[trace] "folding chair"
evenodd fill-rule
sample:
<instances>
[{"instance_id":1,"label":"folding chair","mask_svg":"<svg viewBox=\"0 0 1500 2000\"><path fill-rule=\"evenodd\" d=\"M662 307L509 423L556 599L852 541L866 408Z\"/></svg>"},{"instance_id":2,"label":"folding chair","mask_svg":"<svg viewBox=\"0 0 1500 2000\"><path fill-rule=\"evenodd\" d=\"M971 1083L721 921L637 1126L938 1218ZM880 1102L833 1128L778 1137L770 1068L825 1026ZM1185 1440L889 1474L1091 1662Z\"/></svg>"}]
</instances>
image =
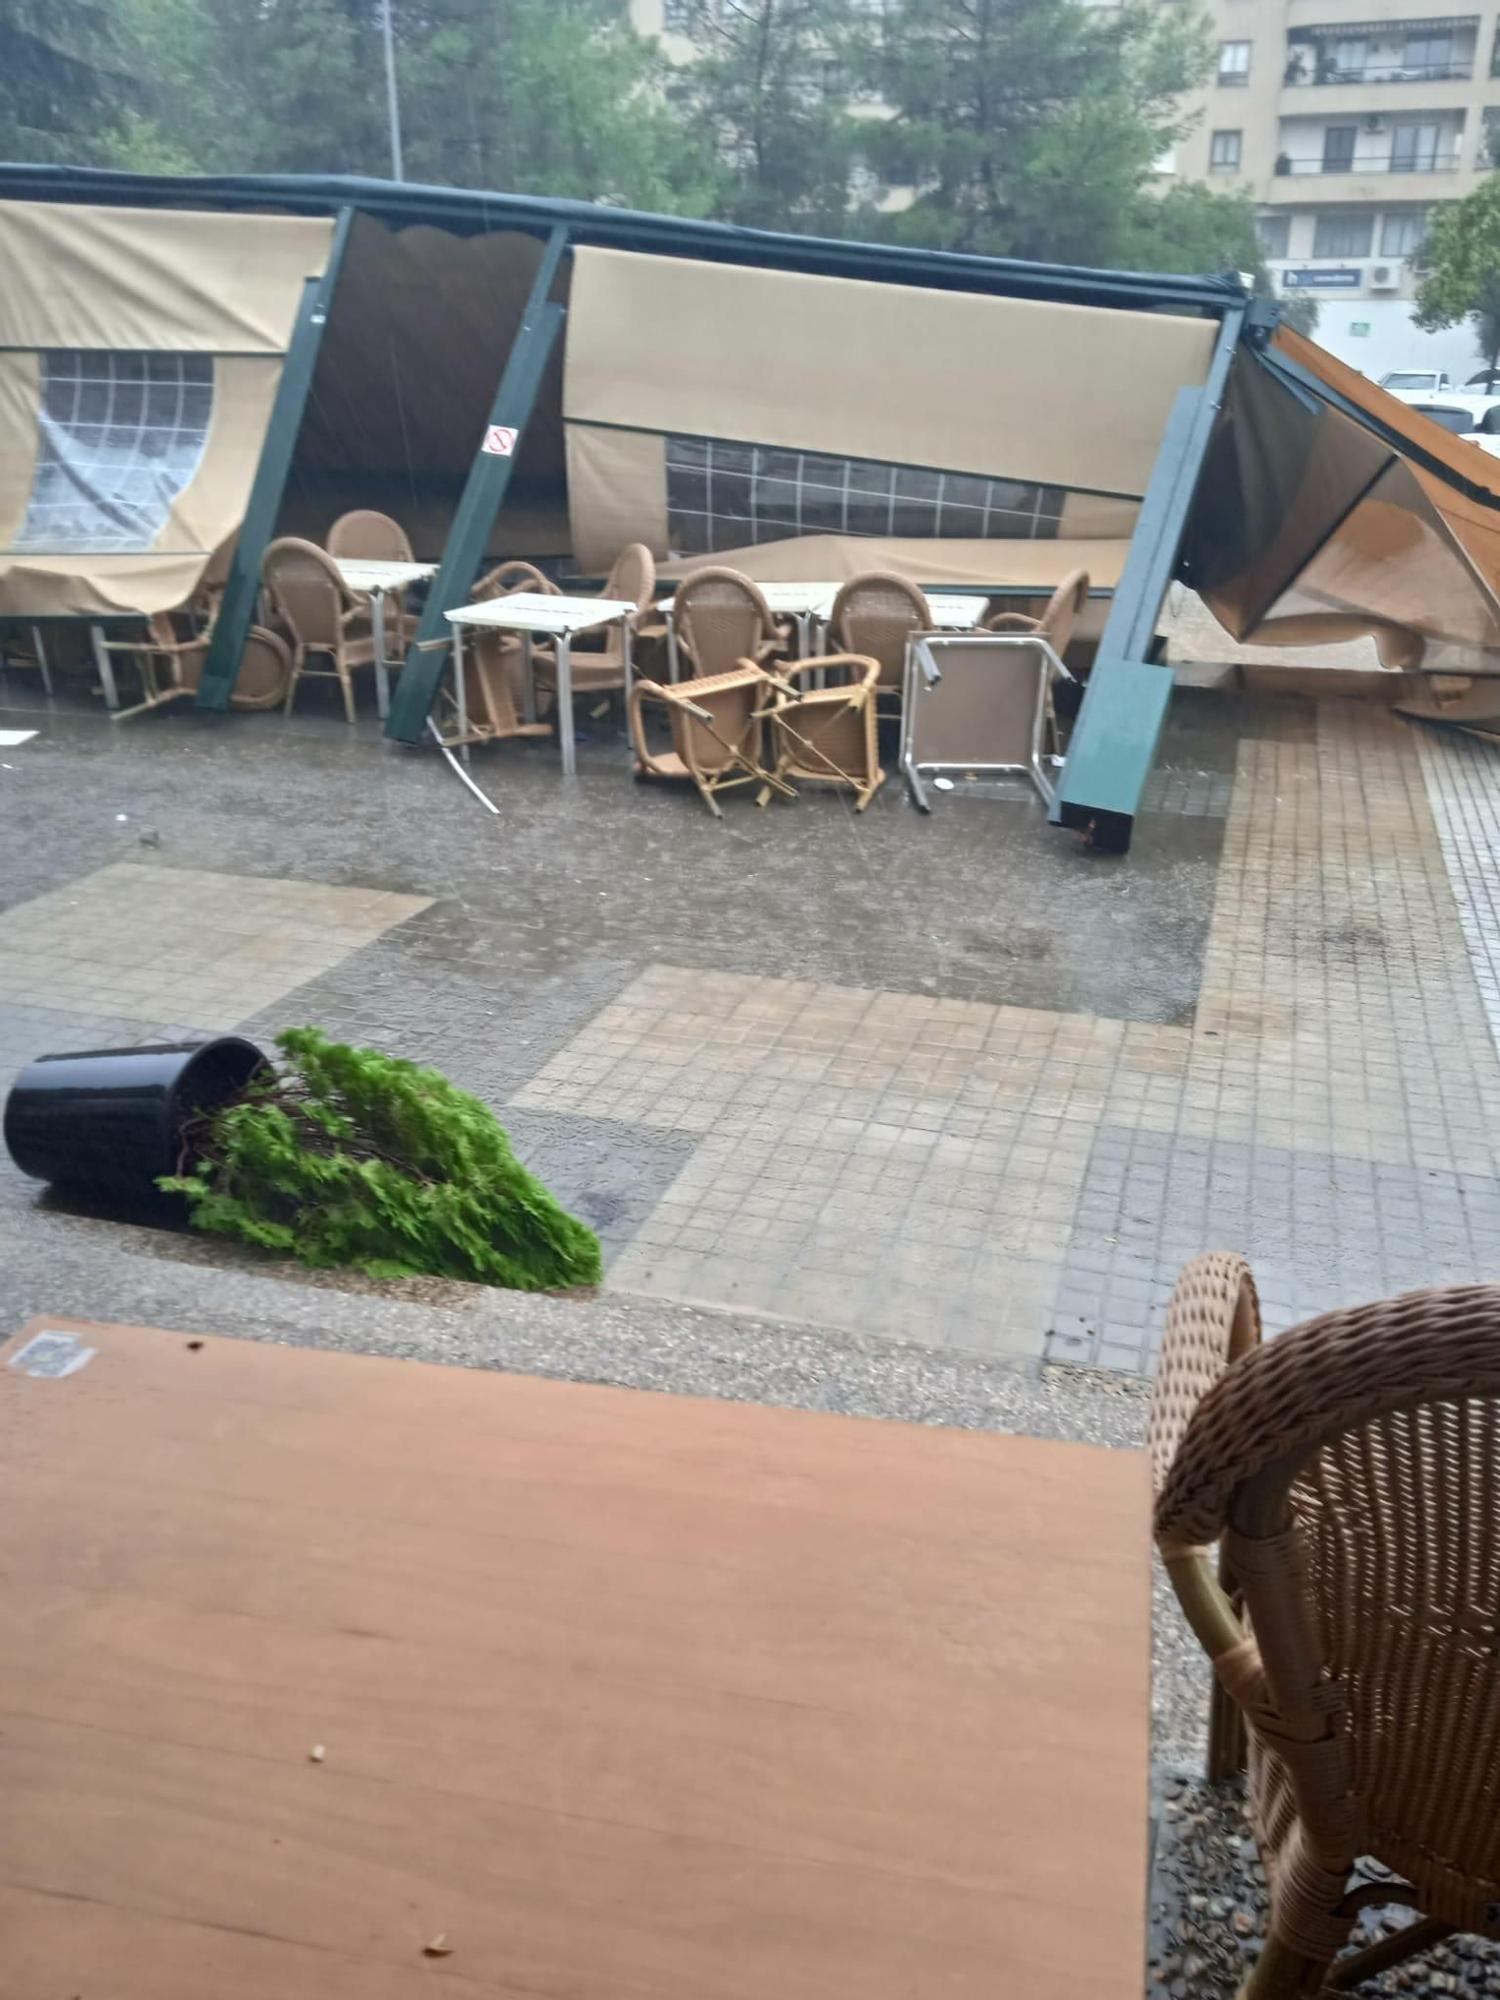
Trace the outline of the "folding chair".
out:
<instances>
[{"instance_id":1,"label":"folding chair","mask_svg":"<svg viewBox=\"0 0 1500 2000\"><path fill-rule=\"evenodd\" d=\"M986 775L1017 774L1027 776L1049 807L1055 794L1043 749L1051 712L1050 691L1053 678L1073 679L1045 637L1038 633L1013 635L980 633L918 635L909 645L902 719L901 763L915 804L924 812L931 809L922 775L954 771Z\"/></svg>"},{"instance_id":2,"label":"folding chair","mask_svg":"<svg viewBox=\"0 0 1500 2000\"><path fill-rule=\"evenodd\" d=\"M731 672L666 685L638 678L631 689L629 719L636 760L636 777L693 781L712 814L723 817L715 794L733 786L756 783L787 796L795 796L790 786L764 763L763 724L768 702L778 683L761 668L747 662ZM648 701L662 706L671 729L672 751L653 751L647 743L643 710Z\"/></svg>"}]
</instances>

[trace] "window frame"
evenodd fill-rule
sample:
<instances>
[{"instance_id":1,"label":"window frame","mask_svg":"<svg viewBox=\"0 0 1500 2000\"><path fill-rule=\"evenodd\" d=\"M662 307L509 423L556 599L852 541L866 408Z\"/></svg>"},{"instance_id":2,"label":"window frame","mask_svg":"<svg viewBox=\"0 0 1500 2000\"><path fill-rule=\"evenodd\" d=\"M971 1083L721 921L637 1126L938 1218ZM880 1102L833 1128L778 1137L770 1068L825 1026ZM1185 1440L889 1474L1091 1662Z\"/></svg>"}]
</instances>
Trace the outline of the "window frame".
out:
<instances>
[{"instance_id":1,"label":"window frame","mask_svg":"<svg viewBox=\"0 0 1500 2000\"><path fill-rule=\"evenodd\" d=\"M1210 172L1235 172L1241 169L1243 153L1243 128L1220 128L1212 131L1210 136L1209 167ZM1226 145L1224 149L1226 157L1220 157L1220 141L1233 141L1232 148Z\"/></svg>"},{"instance_id":2,"label":"window frame","mask_svg":"<svg viewBox=\"0 0 1500 2000\"><path fill-rule=\"evenodd\" d=\"M1235 86L1247 85L1251 71L1253 52L1253 40L1237 38L1220 41L1218 55L1217 80L1220 85L1231 84ZM1243 61L1227 61L1231 51L1243 53Z\"/></svg>"},{"instance_id":3,"label":"window frame","mask_svg":"<svg viewBox=\"0 0 1500 2000\"><path fill-rule=\"evenodd\" d=\"M1314 237L1311 256L1352 260L1369 257L1374 238L1374 210L1336 210L1316 214L1314 220ZM1324 240L1324 231L1340 225L1347 226L1357 232L1361 223L1365 229L1364 247L1345 247L1331 245Z\"/></svg>"}]
</instances>

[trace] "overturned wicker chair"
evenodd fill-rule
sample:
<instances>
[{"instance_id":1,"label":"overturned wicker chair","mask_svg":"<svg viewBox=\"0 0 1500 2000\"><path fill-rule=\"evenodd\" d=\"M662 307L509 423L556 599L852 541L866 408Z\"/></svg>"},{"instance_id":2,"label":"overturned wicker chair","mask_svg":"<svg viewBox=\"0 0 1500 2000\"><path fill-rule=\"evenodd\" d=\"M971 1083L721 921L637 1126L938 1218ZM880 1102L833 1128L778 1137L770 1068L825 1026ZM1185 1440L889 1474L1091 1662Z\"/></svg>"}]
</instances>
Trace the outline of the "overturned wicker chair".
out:
<instances>
[{"instance_id":1,"label":"overturned wicker chair","mask_svg":"<svg viewBox=\"0 0 1500 2000\"><path fill-rule=\"evenodd\" d=\"M1500 1938L1500 1285L1447 1288L1324 1315L1262 1346L1250 1272L1241 1259L1215 1254L1186 1266L1173 1298L1151 1426L1156 1540L1181 1604L1246 1727L1252 1822L1272 1888L1270 1938L1244 1990L1245 2000L1286 2000L1347 1989L1459 1930ZM1403 1931L1341 1958L1361 1910L1403 1903L1423 1914ZM1395 1882L1360 1880L1354 1864L1367 1856L1395 1874ZM1222 1767L1232 1753L1221 1725L1214 1750ZM1215 1542L1224 1549L1217 1577L1210 1559Z\"/></svg>"},{"instance_id":2,"label":"overturned wicker chair","mask_svg":"<svg viewBox=\"0 0 1500 2000\"><path fill-rule=\"evenodd\" d=\"M780 779L829 783L850 788L856 793L856 811L863 811L886 776L879 761L875 700L881 669L876 658L837 653L778 668L772 700L764 712L770 726L775 753L774 771ZM802 685L814 674L824 685Z\"/></svg>"},{"instance_id":3,"label":"overturned wicker chair","mask_svg":"<svg viewBox=\"0 0 1500 2000\"><path fill-rule=\"evenodd\" d=\"M639 779L691 780L713 816L722 818L717 792L753 782L791 796L791 788L766 766L763 739L765 710L779 683L759 667L747 662L730 672L667 685L643 679L635 681L629 701L629 721L636 758L635 773ZM644 711L648 703L664 711L671 731L672 750L653 750L647 738Z\"/></svg>"}]
</instances>

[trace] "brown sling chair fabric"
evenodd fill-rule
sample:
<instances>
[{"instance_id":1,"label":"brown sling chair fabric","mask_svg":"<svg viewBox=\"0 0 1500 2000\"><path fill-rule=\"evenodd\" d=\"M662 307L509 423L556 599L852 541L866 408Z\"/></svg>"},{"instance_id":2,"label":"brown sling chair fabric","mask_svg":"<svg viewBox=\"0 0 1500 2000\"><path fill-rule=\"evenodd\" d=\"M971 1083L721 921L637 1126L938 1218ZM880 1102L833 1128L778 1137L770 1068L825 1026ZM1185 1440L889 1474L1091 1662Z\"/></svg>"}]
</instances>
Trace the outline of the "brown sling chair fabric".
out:
<instances>
[{"instance_id":1,"label":"brown sling chair fabric","mask_svg":"<svg viewBox=\"0 0 1500 2000\"><path fill-rule=\"evenodd\" d=\"M807 660L778 670L772 704L766 709L776 753L774 769L778 777L837 784L853 788L857 794L856 811L863 811L885 777L879 761L875 700L882 667L874 657L840 654ZM832 684L805 688L799 683L816 672Z\"/></svg>"},{"instance_id":2,"label":"brown sling chair fabric","mask_svg":"<svg viewBox=\"0 0 1500 2000\"><path fill-rule=\"evenodd\" d=\"M292 639L292 666L284 705L289 715L302 677L338 679L348 722L355 721L353 672L374 665L375 647L368 606L347 589L332 559L316 545L292 537L271 542L263 558L262 575L264 584ZM331 664L322 670L309 667L308 660L314 655L326 658Z\"/></svg>"},{"instance_id":3,"label":"brown sling chair fabric","mask_svg":"<svg viewBox=\"0 0 1500 2000\"><path fill-rule=\"evenodd\" d=\"M1242 1260L1217 1256L1189 1264L1174 1296L1152 1424L1157 1542L1184 1610L1247 1723L1252 1821L1272 1888L1271 1935L1245 1989L1246 2000L1286 2000L1352 1984L1459 1929L1500 1938L1500 1285L1442 1288L1321 1316L1264 1345L1255 1345L1253 1294ZM1362 1908L1405 1902L1425 1915L1406 1930L1335 1963ZM1350 1886L1355 1862L1369 1855L1400 1882ZM1208 1548L1219 1539L1244 1617L1209 1567Z\"/></svg>"},{"instance_id":4,"label":"brown sling chair fabric","mask_svg":"<svg viewBox=\"0 0 1500 2000\"><path fill-rule=\"evenodd\" d=\"M1002 634L1035 634L1047 640L1058 659L1066 663L1067 648L1079 617L1087 604L1090 588L1090 574L1081 568L1070 572L1059 582L1041 615L1036 617L1011 611L998 611L984 621L984 630ZM1054 754L1060 749L1060 739L1053 702L1053 693L1049 686L1047 697L1047 749Z\"/></svg>"},{"instance_id":5,"label":"brown sling chair fabric","mask_svg":"<svg viewBox=\"0 0 1500 2000\"><path fill-rule=\"evenodd\" d=\"M673 622L681 664L694 675L716 677L735 670L742 660L759 664L773 657L783 645L783 636L758 586L732 568L706 567L695 571L677 587L673 608Z\"/></svg>"},{"instance_id":6,"label":"brown sling chair fabric","mask_svg":"<svg viewBox=\"0 0 1500 2000\"><path fill-rule=\"evenodd\" d=\"M411 544L404 528L392 518L378 511L361 509L348 512L335 521L329 532L327 545L329 554L335 558L410 563L414 560Z\"/></svg>"},{"instance_id":7,"label":"brown sling chair fabric","mask_svg":"<svg viewBox=\"0 0 1500 2000\"><path fill-rule=\"evenodd\" d=\"M629 717L638 777L692 781L714 816L723 817L715 795L719 790L754 782L785 793L790 788L764 765L763 722L768 700L778 685L763 669L747 662L730 672L667 685L637 679L630 695ZM646 738L644 708L649 702L664 709L671 731L673 748L670 752L653 751Z\"/></svg>"},{"instance_id":8,"label":"brown sling chair fabric","mask_svg":"<svg viewBox=\"0 0 1500 2000\"><path fill-rule=\"evenodd\" d=\"M912 632L931 628L931 613L924 594L914 583L895 573L872 571L852 578L843 585L835 599L828 624L831 643L847 652L873 658L879 663L878 695L901 700L904 683L907 644Z\"/></svg>"}]
</instances>

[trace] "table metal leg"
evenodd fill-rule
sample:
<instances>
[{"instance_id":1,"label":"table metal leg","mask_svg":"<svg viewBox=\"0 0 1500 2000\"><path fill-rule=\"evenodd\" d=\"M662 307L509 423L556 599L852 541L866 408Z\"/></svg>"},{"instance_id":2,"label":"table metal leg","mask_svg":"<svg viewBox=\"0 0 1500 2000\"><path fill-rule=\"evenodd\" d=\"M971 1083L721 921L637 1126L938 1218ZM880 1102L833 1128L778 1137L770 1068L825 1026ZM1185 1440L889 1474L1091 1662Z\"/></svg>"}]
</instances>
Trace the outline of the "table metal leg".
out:
<instances>
[{"instance_id":1,"label":"table metal leg","mask_svg":"<svg viewBox=\"0 0 1500 2000\"><path fill-rule=\"evenodd\" d=\"M388 717L390 688L385 641L385 593L377 591L371 596L372 618L375 656L374 660L378 717L383 721Z\"/></svg>"},{"instance_id":2,"label":"table metal leg","mask_svg":"<svg viewBox=\"0 0 1500 2000\"><path fill-rule=\"evenodd\" d=\"M91 625L90 632L96 667L99 675L106 707L112 712L119 708L118 690L102 627L98 625Z\"/></svg>"},{"instance_id":3,"label":"table metal leg","mask_svg":"<svg viewBox=\"0 0 1500 2000\"><path fill-rule=\"evenodd\" d=\"M450 625L453 641L453 662L455 678L455 701L460 742L460 754L465 765L470 761L469 724L463 648L462 627L457 623Z\"/></svg>"},{"instance_id":4,"label":"table metal leg","mask_svg":"<svg viewBox=\"0 0 1500 2000\"><path fill-rule=\"evenodd\" d=\"M629 615L621 620L622 630L623 694L627 715L634 677L633 652L633 621Z\"/></svg>"},{"instance_id":5,"label":"table metal leg","mask_svg":"<svg viewBox=\"0 0 1500 2000\"><path fill-rule=\"evenodd\" d=\"M50 699L53 693L53 687L48 659L40 626L33 624L31 628L34 649L44 692Z\"/></svg>"},{"instance_id":6,"label":"table metal leg","mask_svg":"<svg viewBox=\"0 0 1500 2000\"><path fill-rule=\"evenodd\" d=\"M576 774L576 755L572 698L571 665L571 643L569 634L559 633L556 642L556 673L558 716L558 730L563 776L572 778Z\"/></svg>"},{"instance_id":7,"label":"table metal leg","mask_svg":"<svg viewBox=\"0 0 1500 2000\"><path fill-rule=\"evenodd\" d=\"M667 644L670 682L676 684L680 679L680 663L674 618L668 613L667 624Z\"/></svg>"},{"instance_id":8,"label":"table metal leg","mask_svg":"<svg viewBox=\"0 0 1500 2000\"><path fill-rule=\"evenodd\" d=\"M529 633L522 633L521 638L523 666L523 720L528 724L533 724L538 720L533 639Z\"/></svg>"}]
</instances>

